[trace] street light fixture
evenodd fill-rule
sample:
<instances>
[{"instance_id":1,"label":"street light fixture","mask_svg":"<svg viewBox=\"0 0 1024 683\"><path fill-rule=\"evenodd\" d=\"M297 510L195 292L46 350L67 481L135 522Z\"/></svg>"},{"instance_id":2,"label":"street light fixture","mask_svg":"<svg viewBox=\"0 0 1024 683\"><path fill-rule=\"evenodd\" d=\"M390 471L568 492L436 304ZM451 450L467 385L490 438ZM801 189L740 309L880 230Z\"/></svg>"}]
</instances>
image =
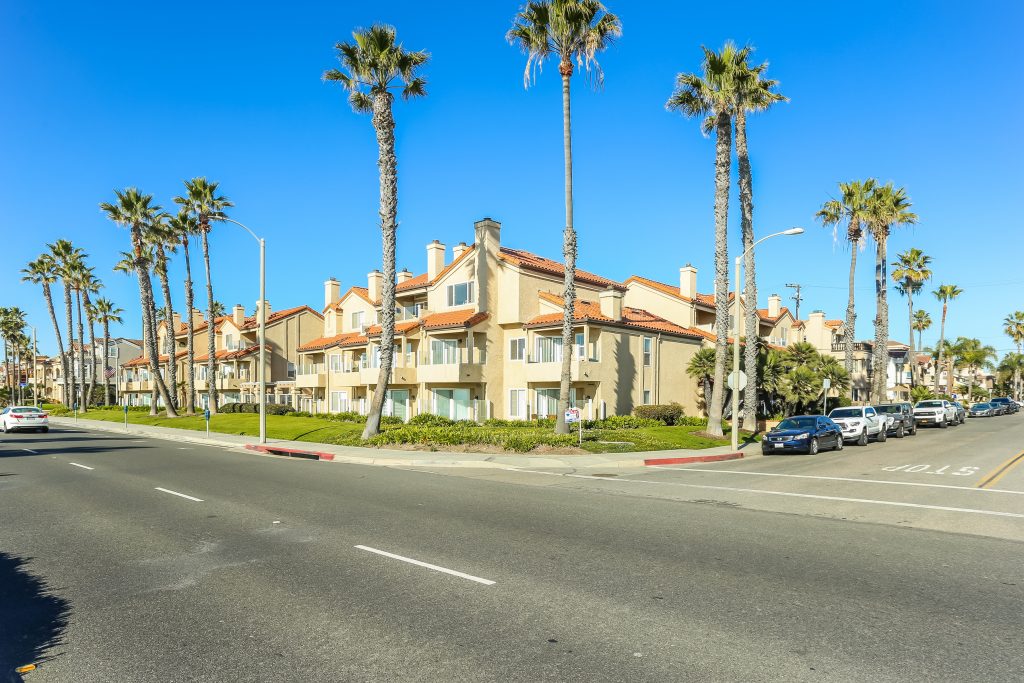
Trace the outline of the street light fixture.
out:
<instances>
[{"instance_id":1,"label":"street light fixture","mask_svg":"<svg viewBox=\"0 0 1024 683\"><path fill-rule=\"evenodd\" d=\"M260 303L258 308L259 368L259 443L266 444L266 379L265 375L266 323L265 266L265 240L259 237L249 228L240 222L231 218L222 216L214 219L233 223L244 229L258 242L260 249Z\"/></svg>"},{"instance_id":2,"label":"street light fixture","mask_svg":"<svg viewBox=\"0 0 1024 683\"><path fill-rule=\"evenodd\" d=\"M754 242L735 259L734 297L736 302L736 313L733 326L733 371L731 375L733 382L732 392L731 439L731 446L733 450L738 449L738 421L740 380L740 356L739 352L740 322L745 316L745 305L741 299L740 290L742 286L740 273L743 260L747 253L753 250L756 245L768 239L780 236L788 236L804 234L804 229L800 227L794 227L789 229L762 237Z\"/></svg>"}]
</instances>

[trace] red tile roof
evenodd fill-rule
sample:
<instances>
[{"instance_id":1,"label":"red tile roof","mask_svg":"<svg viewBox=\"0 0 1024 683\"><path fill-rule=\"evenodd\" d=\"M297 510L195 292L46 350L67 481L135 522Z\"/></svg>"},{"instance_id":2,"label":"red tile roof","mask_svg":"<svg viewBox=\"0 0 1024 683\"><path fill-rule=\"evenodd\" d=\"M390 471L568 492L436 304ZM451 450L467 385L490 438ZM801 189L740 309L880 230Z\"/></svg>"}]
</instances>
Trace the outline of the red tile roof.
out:
<instances>
[{"instance_id":1,"label":"red tile roof","mask_svg":"<svg viewBox=\"0 0 1024 683\"><path fill-rule=\"evenodd\" d=\"M631 282L637 282L650 287L658 291L686 302L691 302L694 300L684 296L680 293L679 288L668 284L656 281L637 275L632 275L623 283L628 286Z\"/></svg>"},{"instance_id":2,"label":"red tile roof","mask_svg":"<svg viewBox=\"0 0 1024 683\"><path fill-rule=\"evenodd\" d=\"M316 316L322 320L323 316L312 309L309 306L304 305L278 311L271 311L266 320L266 324L270 325L278 322L293 315L306 311ZM256 315L245 317L241 330L252 330L258 328L258 319Z\"/></svg>"},{"instance_id":3,"label":"red tile roof","mask_svg":"<svg viewBox=\"0 0 1024 683\"><path fill-rule=\"evenodd\" d=\"M837 328L843 325L843 320L826 320L824 324L828 327Z\"/></svg>"},{"instance_id":4,"label":"red tile roof","mask_svg":"<svg viewBox=\"0 0 1024 683\"><path fill-rule=\"evenodd\" d=\"M498 255L500 259L518 267L558 276L564 278L564 264L526 251L513 249L506 247L501 247ZM576 282L603 287L612 287L619 290L625 290L624 284L581 270L577 269L575 273Z\"/></svg>"},{"instance_id":5,"label":"red tile roof","mask_svg":"<svg viewBox=\"0 0 1024 683\"><path fill-rule=\"evenodd\" d=\"M466 328L471 327L487 319L490 315L486 312L476 312L471 309L432 314L423 319L421 324L426 329L438 329L464 327Z\"/></svg>"},{"instance_id":6,"label":"red tile roof","mask_svg":"<svg viewBox=\"0 0 1024 683\"><path fill-rule=\"evenodd\" d=\"M606 325L629 327L695 338L703 336L692 330L679 326L642 309L623 307L623 317L621 321L617 321L603 314L598 303L584 300L576 300L572 317L575 321L596 323ZM537 316L526 323L523 327L538 327L561 324L563 318L563 313L551 313ZM542 298L558 305L563 305L563 298L543 291Z\"/></svg>"},{"instance_id":7,"label":"red tile roof","mask_svg":"<svg viewBox=\"0 0 1024 683\"><path fill-rule=\"evenodd\" d=\"M401 283L396 284L396 292L398 292L423 287L429 284L428 273L424 273L411 278Z\"/></svg>"},{"instance_id":8,"label":"red tile roof","mask_svg":"<svg viewBox=\"0 0 1024 683\"><path fill-rule=\"evenodd\" d=\"M334 346L338 346L353 337L360 336L356 333L345 333L327 337L318 338L299 346L297 350L301 352L306 351L316 351L326 349Z\"/></svg>"},{"instance_id":9,"label":"red tile roof","mask_svg":"<svg viewBox=\"0 0 1024 683\"><path fill-rule=\"evenodd\" d=\"M420 320L408 320L406 321L399 321L395 323L395 334L403 334L420 326ZM382 326L379 324L374 324L367 328L367 336L379 336L382 332Z\"/></svg>"},{"instance_id":10,"label":"red tile roof","mask_svg":"<svg viewBox=\"0 0 1024 683\"><path fill-rule=\"evenodd\" d=\"M786 307L782 307L778 315L774 317L769 316L769 312L768 309L757 309L758 317L762 320L772 322L779 320L784 315L789 313L789 309Z\"/></svg>"},{"instance_id":11,"label":"red tile roof","mask_svg":"<svg viewBox=\"0 0 1024 683\"><path fill-rule=\"evenodd\" d=\"M476 244L467 246L463 252L439 272L436 277L430 280L427 273L420 274L402 283L396 285L396 293L419 288L434 284L443 278L460 263L468 257L470 253L475 250Z\"/></svg>"}]
</instances>

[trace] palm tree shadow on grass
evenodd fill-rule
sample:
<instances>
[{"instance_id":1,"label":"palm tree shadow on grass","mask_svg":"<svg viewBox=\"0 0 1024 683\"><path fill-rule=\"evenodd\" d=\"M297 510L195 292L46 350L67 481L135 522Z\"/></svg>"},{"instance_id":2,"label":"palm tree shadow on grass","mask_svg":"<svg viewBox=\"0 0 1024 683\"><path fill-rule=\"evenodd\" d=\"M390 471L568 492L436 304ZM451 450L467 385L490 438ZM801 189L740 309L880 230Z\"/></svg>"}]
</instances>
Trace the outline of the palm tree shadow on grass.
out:
<instances>
[{"instance_id":1,"label":"palm tree shadow on grass","mask_svg":"<svg viewBox=\"0 0 1024 683\"><path fill-rule=\"evenodd\" d=\"M13 670L27 664L39 664L50 660L59 653L52 653L53 649L62 645L71 609L71 603L55 593L44 579L31 573L28 568L29 558L24 558L0 551L0 682L21 681L21 676Z\"/></svg>"}]
</instances>

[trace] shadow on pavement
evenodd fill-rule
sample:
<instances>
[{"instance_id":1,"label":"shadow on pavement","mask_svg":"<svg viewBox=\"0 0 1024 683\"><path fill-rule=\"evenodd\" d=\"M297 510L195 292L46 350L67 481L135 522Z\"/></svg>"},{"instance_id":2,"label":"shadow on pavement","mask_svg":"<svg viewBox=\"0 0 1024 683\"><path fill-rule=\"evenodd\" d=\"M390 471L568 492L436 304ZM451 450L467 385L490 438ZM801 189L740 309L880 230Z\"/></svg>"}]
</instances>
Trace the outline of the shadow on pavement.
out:
<instances>
[{"instance_id":1,"label":"shadow on pavement","mask_svg":"<svg viewBox=\"0 0 1024 683\"><path fill-rule=\"evenodd\" d=\"M71 608L69 601L55 594L45 580L31 573L27 566L30 558L23 558L0 551L0 682L23 681L22 676L14 669L29 664L39 665L60 654L50 654L49 650L63 644Z\"/></svg>"},{"instance_id":2,"label":"shadow on pavement","mask_svg":"<svg viewBox=\"0 0 1024 683\"><path fill-rule=\"evenodd\" d=\"M35 457L53 454L69 455L95 453L108 453L114 450L120 451L134 449L150 449L154 447L143 445L127 445L117 446L115 450L108 446L85 446L41 448L37 446L33 447L32 443L27 442L23 445L14 446L7 444L8 448L0 448L0 458Z\"/></svg>"}]
</instances>

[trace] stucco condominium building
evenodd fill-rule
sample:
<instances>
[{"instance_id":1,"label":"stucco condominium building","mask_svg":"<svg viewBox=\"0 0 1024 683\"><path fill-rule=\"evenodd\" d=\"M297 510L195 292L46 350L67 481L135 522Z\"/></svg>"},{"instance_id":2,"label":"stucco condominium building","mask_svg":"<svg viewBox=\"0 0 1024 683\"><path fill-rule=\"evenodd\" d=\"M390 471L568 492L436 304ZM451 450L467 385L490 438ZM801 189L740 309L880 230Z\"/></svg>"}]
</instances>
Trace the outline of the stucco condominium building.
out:
<instances>
[{"instance_id":1,"label":"stucco condominium building","mask_svg":"<svg viewBox=\"0 0 1024 683\"><path fill-rule=\"evenodd\" d=\"M582 270L576 272L577 301L574 311L574 342L570 350L562 349L563 264L529 252L502 245L500 223L487 218L474 224L474 243L456 245L447 261L445 244L435 241L426 246L426 272L415 275L407 270L397 273L394 365L385 404L387 412L406 419L418 413L432 413L456 419L523 419L552 416L556 413L563 352L571 353L571 401L587 418L630 413L637 404L679 402L690 415L698 413L696 384L684 373L688 362L707 340L709 332L628 303L629 286ZM337 280L325 282L322 336L298 347L301 359L296 383L300 408L314 412L366 411L377 384L380 355L379 309L384 276L373 270L365 287L353 286L343 293Z\"/></svg>"}]
</instances>

